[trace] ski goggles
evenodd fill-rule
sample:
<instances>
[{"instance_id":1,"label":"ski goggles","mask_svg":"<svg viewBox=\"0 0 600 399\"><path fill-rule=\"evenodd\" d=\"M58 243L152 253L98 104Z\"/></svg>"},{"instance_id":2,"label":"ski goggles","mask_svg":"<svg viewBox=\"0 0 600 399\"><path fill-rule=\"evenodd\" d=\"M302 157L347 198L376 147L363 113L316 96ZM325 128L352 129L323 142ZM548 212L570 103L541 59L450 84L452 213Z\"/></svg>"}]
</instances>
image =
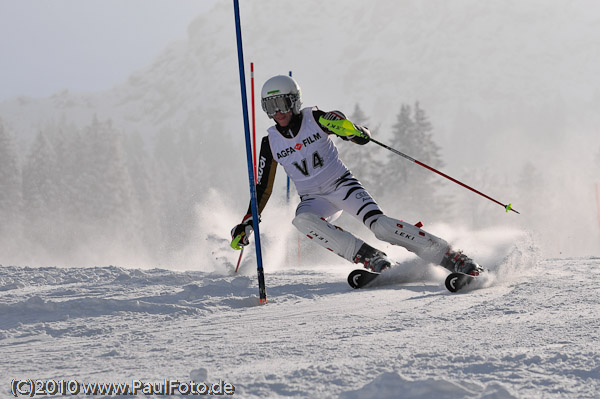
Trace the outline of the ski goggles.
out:
<instances>
[{"instance_id":1,"label":"ski goggles","mask_svg":"<svg viewBox=\"0 0 600 399\"><path fill-rule=\"evenodd\" d=\"M269 117L273 117L276 113L278 111L282 113L286 113L292 110L293 103L292 99L289 94L280 95L266 98L263 98L261 102L262 104L262 109L266 112Z\"/></svg>"}]
</instances>

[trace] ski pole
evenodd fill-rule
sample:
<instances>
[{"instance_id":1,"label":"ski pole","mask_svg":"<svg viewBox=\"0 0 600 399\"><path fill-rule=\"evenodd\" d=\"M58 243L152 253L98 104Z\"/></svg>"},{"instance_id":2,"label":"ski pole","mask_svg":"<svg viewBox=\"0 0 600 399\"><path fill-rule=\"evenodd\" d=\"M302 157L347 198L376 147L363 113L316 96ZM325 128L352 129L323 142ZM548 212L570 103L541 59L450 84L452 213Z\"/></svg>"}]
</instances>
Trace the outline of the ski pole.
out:
<instances>
[{"instance_id":1,"label":"ski pole","mask_svg":"<svg viewBox=\"0 0 600 399\"><path fill-rule=\"evenodd\" d=\"M383 147L404 158L421 166L446 178L461 186L470 190L484 197L493 202L502 206L507 212L510 211L520 214L519 212L512 208L512 204L504 204L473 188L447 175L440 171L401 152L393 148L370 137L366 136L356 128L352 122L348 120L328 120L323 117L320 117L319 122L335 133L342 136L347 136L356 135L367 139Z\"/></svg>"},{"instance_id":2,"label":"ski pole","mask_svg":"<svg viewBox=\"0 0 600 399\"><path fill-rule=\"evenodd\" d=\"M236 267L235 272L236 273L238 273L238 271L241 261L244 250L244 247L242 247L241 250Z\"/></svg>"}]
</instances>

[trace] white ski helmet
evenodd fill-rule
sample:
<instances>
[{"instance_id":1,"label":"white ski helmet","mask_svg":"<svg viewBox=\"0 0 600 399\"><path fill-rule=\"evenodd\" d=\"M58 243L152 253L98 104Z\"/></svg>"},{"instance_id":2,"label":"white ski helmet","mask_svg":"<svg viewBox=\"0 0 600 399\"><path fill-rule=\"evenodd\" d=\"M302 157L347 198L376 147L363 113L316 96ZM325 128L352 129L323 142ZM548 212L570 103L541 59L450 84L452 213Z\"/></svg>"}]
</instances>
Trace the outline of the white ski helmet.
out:
<instances>
[{"instance_id":1,"label":"white ski helmet","mask_svg":"<svg viewBox=\"0 0 600 399\"><path fill-rule=\"evenodd\" d=\"M267 80L262 87L261 96L261 102L262 108L271 119L277 111L284 113L288 112L292 110L294 114L299 114L302 104L300 87L292 77L284 75L278 75Z\"/></svg>"}]
</instances>

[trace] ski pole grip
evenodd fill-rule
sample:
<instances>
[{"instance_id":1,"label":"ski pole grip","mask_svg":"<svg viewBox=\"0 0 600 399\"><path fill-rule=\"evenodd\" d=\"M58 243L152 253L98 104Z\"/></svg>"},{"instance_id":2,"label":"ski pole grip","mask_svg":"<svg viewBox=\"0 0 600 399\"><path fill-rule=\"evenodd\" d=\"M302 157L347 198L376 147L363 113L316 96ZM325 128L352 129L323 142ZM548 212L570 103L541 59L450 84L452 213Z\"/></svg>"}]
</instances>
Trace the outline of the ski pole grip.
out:
<instances>
[{"instance_id":1,"label":"ski pole grip","mask_svg":"<svg viewBox=\"0 0 600 399\"><path fill-rule=\"evenodd\" d=\"M334 120L328 120L323 117L319 117L319 123L326 127L334 133L340 136L357 136L365 138L370 139L369 137L364 135L360 130L357 130L352 122L346 119Z\"/></svg>"},{"instance_id":2,"label":"ski pole grip","mask_svg":"<svg viewBox=\"0 0 600 399\"><path fill-rule=\"evenodd\" d=\"M241 234L239 235L237 235L233 240L230 245L233 249L237 250L241 250L242 248L242 247L238 245L242 237Z\"/></svg>"}]
</instances>

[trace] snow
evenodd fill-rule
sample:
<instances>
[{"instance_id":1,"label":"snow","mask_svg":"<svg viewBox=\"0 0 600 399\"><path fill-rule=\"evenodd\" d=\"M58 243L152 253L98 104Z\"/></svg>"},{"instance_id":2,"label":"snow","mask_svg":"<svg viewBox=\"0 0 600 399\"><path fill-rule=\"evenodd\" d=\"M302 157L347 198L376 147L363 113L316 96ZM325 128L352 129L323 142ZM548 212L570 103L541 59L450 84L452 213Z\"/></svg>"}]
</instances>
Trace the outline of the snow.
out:
<instances>
[{"instance_id":1,"label":"snow","mask_svg":"<svg viewBox=\"0 0 600 399\"><path fill-rule=\"evenodd\" d=\"M489 286L461 294L450 294L443 285L446 270L408 258L393 270L387 284L353 291L344 280L353 266L342 262L299 267L278 266L266 271L268 304L259 304L255 269L247 262L236 276L229 266L213 260L214 272L108 267L80 268L1 266L0 271L0 374L5 393L13 378L52 379L75 379L81 382L160 382L166 379L212 383L222 380L235 386L234 397L255 398L529 398L598 398L600 385L600 352L597 344L600 327L598 271L600 258L539 259L538 252L525 235L509 237L488 255Z\"/></svg>"}]
</instances>

